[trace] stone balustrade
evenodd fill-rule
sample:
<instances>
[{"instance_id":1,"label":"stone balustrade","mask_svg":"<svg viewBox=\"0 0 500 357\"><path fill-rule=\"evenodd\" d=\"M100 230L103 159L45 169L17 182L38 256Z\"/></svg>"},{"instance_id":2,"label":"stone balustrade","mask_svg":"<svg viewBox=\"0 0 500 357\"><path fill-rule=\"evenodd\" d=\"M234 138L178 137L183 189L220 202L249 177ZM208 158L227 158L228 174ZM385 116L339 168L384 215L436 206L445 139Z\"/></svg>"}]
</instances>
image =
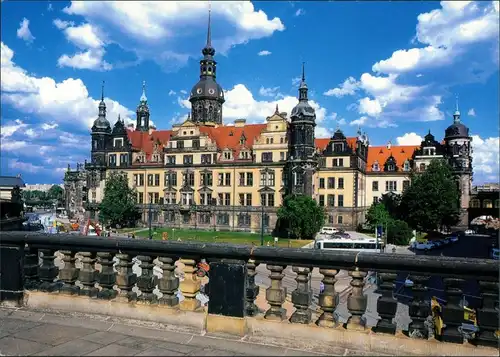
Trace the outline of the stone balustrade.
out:
<instances>
[{"instance_id":1,"label":"stone balustrade","mask_svg":"<svg viewBox=\"0 0 500 357\"><path fill-rule=\"evenodd\" d=\"M202 316L203 323L192 323L210 332L261 333L277 338L298 338L303 332L303 338L338 339L341 343L368 343L367 351L398 353L401 342L418 349L414 353L445 355L448 347L459 354L488 354L494 350L481 346L498 347L499 295L499 274L497 262L485 260L421 256L403 256L392 254L244 246L217 244L156 241L15 232L4 232L0 241L1 304L25 305L29 307L63 309L140 318L171 323L188 324ZM471 281L478 286L480 302L477 312L477 333L473 336L463 335L464 310L462 305L465 283ZM445 326L440 335L430 334L429 324L431 309L429 280L436 275L443 285L444 299L442 318ZM407 331L398 331L395 320L398 304L396 289L397 275L404 271L412 283L407 288L412 292L408 302L410 323ZM376 305L379 319L375 326L367 327L364 318L367 307L367 296L364 292L367 274L377 272L378 300ZM347 306L351 317L342 325L335 316L340 296L335 287L340 270L346 270L351 278ZM255 281L256 267L266 265L271 283L265 292L265 298L269 306L264 312L254 303L260 291ZM203 257L210 265L208 284L204 288L209 304L203 307L198 297L202 286L196 265ZM324 288L318 296L319 311L312 311L311 271L318 267ZM283 285L284 269L289 266L296 275L296 289L291 292ZM285 301L290 293L294 311L285 311ZM134 263L141 267L134 273Z\"/></svg>"}]
</instances>

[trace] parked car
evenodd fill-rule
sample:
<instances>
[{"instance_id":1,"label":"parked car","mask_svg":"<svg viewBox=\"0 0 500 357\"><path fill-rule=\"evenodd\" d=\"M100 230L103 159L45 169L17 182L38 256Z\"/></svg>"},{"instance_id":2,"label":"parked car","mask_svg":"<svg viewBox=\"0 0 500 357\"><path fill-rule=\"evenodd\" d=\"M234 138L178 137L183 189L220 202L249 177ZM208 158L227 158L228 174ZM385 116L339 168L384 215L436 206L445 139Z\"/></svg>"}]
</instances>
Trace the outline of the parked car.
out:
<instances>
[{"instance_id":1,"label":"parked car","mask_svg":"<svg viewBox=\"0 0 500 357\"><path fill-rule=\"evenodd\" d=\"M471 229L468 229L464 231L465 235L472 235L476 233L475 231Z\"/></svg>"},{"instance_id":2,"label":"parked car","mask_svg":"<svg viewBox=\"0 0 500 357\"><path fill-rule=\"evenodd\" d=\"M451 242L451 243L455 243L458 242L459 239L457 235L453 235L449 237L449 238Z\"/></svg>"},{"instance_id":3,"label":"parked car","mask_svg":"<svg viewBox=\"0 0 500 357\"><path fill-rule=\"evenodd\" d=\"M320 230L320 234L335 234L339 232L339 230L333 227L324 227Z\"/></svg>"},{"instance_id":4,"label":"parked car","mask_svg":"<svg viewBox=\"0 0 500 357\"><path fill-rule=\"evenodd\" d=\"M412 249L428 251L434 248L435 246L433 243L429 242L414 242Z\"/></svg>"}]
</instances>

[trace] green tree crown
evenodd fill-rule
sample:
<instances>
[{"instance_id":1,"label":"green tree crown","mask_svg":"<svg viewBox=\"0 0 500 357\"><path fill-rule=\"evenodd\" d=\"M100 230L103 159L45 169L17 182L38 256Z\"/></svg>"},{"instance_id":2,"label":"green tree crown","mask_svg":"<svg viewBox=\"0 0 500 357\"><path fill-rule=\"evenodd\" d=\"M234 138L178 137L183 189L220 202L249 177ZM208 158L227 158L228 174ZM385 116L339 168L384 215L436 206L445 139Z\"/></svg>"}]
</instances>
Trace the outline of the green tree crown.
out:
<instances>
[{"instance_id":1,"label":"green tree crown","mask_svg":"<svg viewBox=\"0 0 500 357\"><path fill-rule=\"evenodd\" d=\"M325 213L323 207L318 206L317 202L310 197L302 195L289 195L284 198L284 200L277 212L278 218L290 233L293 236L299 239L312 239L324 224L325 218Z\"/></svg>"}]
</instances>

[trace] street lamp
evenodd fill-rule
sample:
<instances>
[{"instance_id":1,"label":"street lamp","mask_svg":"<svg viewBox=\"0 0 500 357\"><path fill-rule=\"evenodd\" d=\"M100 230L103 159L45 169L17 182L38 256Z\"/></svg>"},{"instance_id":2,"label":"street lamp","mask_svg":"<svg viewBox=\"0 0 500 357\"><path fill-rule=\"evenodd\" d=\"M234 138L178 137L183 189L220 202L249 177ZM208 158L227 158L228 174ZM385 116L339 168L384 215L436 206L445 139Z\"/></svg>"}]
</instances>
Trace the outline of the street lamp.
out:
<instances>
[{"instance_id":1,"label":"street lamp","mask_svg":"<svg viewBox=\"0 0 500 357\"><path fill-rule=\"evenodd\" d=\"M148 220L149 226L149 239L152 240L152 195L150 195L149 204Z\"/></svg>"}]
</instances>

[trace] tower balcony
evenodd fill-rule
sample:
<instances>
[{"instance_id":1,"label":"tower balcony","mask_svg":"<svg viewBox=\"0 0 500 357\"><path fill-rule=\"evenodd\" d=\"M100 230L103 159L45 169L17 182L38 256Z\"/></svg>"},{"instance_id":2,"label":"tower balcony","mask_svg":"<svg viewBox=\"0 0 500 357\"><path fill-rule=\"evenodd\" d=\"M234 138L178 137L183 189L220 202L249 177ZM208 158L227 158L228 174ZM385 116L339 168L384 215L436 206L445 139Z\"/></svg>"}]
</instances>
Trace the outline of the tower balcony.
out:
<instances>
[{"instance_id":1,"label":"tower balcony","mask_svg":"<svg viewBox=\"0 0 500 357\"><path fill-rule=\"evenodd\" d=\"M498 263L493 260L424 256L415 256L410 259L406 255L357 252L246 246L225 244L76 236L62 234L54 235L19 232L3 232L1 243L1 304L11 319L16 312L26 320L35 315L37 325L47 315L57 313L53 320L77 331L76 335L89 334L80 326L91 316L94 330L109 320L106 331L121 325L121 333L131 336L143 326L153 325L147 337L165 338L180 330L187 333L184 346L201 336L232 351L232 355L247 354L238 343L244 341L256 349L259 343L276 346L282 355L285 351L302 350L301 355L316 353L331 355L402 355L449 356L453 355L498 356L499 286ZM52 335L39 333L39 346L51 344ZM208 273L202 278L199 274L200 262L209 266ZM113 332L101 332L107 336L113 337Z\"/></svg>"}]
</instances>

